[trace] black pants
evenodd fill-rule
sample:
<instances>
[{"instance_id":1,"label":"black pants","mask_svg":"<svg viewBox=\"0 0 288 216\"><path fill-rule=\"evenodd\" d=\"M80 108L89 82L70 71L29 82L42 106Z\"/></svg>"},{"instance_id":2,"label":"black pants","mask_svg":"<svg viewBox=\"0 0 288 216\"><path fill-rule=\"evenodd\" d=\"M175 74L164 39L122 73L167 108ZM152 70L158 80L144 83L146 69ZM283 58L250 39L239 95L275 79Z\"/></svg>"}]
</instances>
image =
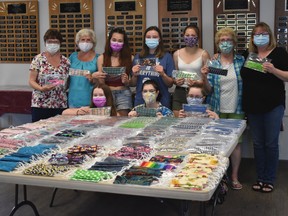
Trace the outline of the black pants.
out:
<instances>
[{"instance_id":1,"label":"black pants","mask_svg":"<svg viewBox=\"0 0 288 216\"><path fill-rule=\"evenodd\" d=\"M31 108L32 114L32 122L34 122L38 121L42 119L46 119L57 115L61 115L64 109L65 111L65 108L54 108L56 109L48 108L37 108L33 107Z\"/></svg>"}]
</instances>

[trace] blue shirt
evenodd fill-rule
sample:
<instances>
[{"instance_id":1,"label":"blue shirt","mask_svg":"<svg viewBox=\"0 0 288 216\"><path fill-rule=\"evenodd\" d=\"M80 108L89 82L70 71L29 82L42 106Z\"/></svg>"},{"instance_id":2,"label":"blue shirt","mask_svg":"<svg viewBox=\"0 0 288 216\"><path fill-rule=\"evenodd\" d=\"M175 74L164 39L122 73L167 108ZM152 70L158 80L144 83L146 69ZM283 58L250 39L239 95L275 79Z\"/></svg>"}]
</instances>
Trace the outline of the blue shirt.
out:
<instances>
[{"instance_id":1,"label":"blue shirt","mask_svg":"<svg viewBox=\"0 0 288 216\"><path fill-rule=\"evenodd\" d=\"M210 105L212 110L217 113L219 114L220 112L220 96L221 92L220 83L220 75L209 73L208 76L208 80L212 88L212 93L207 96L207 100L206 102ZM243 90L242 79L240 75L240 71L245 61L244 57L240 55L235 55L234 57L233 64L237 79L238 90L238 94L237 105L235 113L238 114L243 114L242 107L242 92ZM221 63L220 59L221 55L219 54L217 60Z\"/></svg>"},{"instance_id":2,"label":"blue shirt","mask_svg":"<svg viewBox=\"0 0 288 216\"><path fill-rule=\"evenodd\" d=\"M142 88L143 82L144 82L149 79L157 82L161 96L160 102L166 107L170 108L171 107L170 100L170 94L168 90L168 87L164 82L161 76L155 76L151 73L147 72L148 73L141 74L141 73L138 75L136 87L136 91L135 102L134 101L135 106L145 103L142 97ZM158 61L163 68L167 76L172 77L172 72L175 68L173 59L170 53L165 53L165 54L162 58L158 59ZM139 58L139 54L136 54L134 59L133 60L133 65L135 65ZM149 54L149 55L144 58L156 58L155 55Z\"/></svg>"},{"instance_id":3,"label":"blue shirt","mask_svg":"<svg viewBox=\"0 0 288 216\"><path fill-rule=\"evenodd\" d=\"M91 84L87 78L83 76L70 76L69 79L69 84L68 103L69 107L76 107L89 106L91 101L91 92L93 88L93 84ZM78 52L73 52L70 56L69 58L71 62L71 64L70 68L75 69L85 70L89 70L91 74L97 71L97 59L99 55L97 53L95 57L92 61L85 62L78 59Z\"/></svg>"}]
</instances>

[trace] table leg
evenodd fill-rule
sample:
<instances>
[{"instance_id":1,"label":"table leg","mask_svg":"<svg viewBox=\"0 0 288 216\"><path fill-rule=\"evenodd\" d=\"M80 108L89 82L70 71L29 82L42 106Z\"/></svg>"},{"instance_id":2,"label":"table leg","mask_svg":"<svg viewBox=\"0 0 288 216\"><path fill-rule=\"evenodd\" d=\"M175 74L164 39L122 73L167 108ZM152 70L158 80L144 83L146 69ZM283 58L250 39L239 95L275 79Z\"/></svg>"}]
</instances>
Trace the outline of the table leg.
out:
<instances>
[{"instance_id":1,"label":"table leg","mask_svg":"<svg viewBox=\"0 0 288 216\"><path fill-rule=\"evenodd\" d=\"M22 201L19 203L18 197L19 193L19 186L17 183L15 186L15 205L12 209L12 210L9 215L9 216L13 216L19 208L25 205L27 205L31 207L35 215L35 216L39 216L39 214L36 207L32 202L27 200L27 189L26 185L23 185L23 201Z\"/></svg>"}]
</instances>

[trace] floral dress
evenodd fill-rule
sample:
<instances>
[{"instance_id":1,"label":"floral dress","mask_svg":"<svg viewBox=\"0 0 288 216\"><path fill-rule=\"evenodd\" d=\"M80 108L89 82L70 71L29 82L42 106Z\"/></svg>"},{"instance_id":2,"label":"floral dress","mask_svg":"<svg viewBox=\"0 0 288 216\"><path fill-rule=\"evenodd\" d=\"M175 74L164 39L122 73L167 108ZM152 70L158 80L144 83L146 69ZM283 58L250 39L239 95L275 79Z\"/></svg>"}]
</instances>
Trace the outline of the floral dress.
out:
<instances>
[{"instance_id":1,"label":"floral dress","mask_svg":"<svg viewBox=\"0 0 288 216\"><path fill-rule=\"evenodd\" d=\"M69 72L70 62L63 54L60 58L60 63L58 67L55 67L48 62L46 57L43 52L33 58L32 62L30 66L30 71L33 70L38 73L36 82L41 86L45 85L52 84L56 85L56 87L50 91L44 92L34 89L32 95L31 107L44 108L67 108L67 99L66 88L67 80Z\"/></svg>"}]
</instances>

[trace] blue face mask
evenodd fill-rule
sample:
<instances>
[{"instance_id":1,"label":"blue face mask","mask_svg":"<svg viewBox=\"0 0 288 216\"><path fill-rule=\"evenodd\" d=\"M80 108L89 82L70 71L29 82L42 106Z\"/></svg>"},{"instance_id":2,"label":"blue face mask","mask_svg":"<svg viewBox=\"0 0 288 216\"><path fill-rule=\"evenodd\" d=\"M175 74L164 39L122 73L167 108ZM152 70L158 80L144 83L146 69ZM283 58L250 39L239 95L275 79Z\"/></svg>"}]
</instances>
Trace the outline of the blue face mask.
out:
<instances>
[{"instance_id":1,"label":"blue face mask","mask_svg":"<svg viewBox=\"0 0 288 216\"><path fill-rule=\"evenodd\" d=\"M159 44L159 39L157 38L146 38L145 40L145 44L151 49L155 49Z\"/></svg>"},{"instance_id":2,"label":"blue face mask","mask_svg":"<svg viewBox=\"0 0 288 216\"><path fill-rule=\"evenodd\" d=\"M187 97L187 102L189 105L193 104L194 105L198 105L202 104L203 100L203 98L193 97Z\"/></svg>"},{"instance_id":3,"label":"blue face mask","mask_svg":"<svg viewBox=\"0 0 288 216\"><path fill-rule=\"evenodd\" d=\"M219 48L221 52L221 53L226 54L228 54L232 51L233 47L234 47L232 42L230 41L223 41L219 43Z\"/></svg>"},{"instance_id":4,"label":"blue face mask","mask_svg":"<svg viewBox=\"0 0 288 216\"><path fill-rule=\"evenodd\" d=\"M269 35L264 35L260 34L262 35L254 35L253 39L253 43L258 47L264 46L268 44L269 44L270 40L270 39Z\"/></svg>"}]
</instances>

